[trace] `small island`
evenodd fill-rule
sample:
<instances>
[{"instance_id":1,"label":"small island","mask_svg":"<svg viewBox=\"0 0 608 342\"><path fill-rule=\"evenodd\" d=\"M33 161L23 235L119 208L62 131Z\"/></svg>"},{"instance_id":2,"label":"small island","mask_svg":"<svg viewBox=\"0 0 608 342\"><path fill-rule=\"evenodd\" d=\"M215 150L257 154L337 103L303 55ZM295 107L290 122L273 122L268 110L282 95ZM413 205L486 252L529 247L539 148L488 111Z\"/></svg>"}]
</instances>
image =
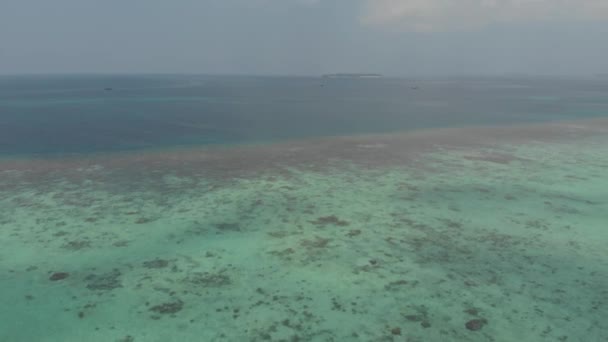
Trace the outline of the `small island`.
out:
<instances>
[{"instance_id":1,"label":"small island","mask_svg":"<svg viewBox=\"0 0 608 342\"><path fill-rule=\"evenodd\" d=\"M325 74L321 76L324 78L347 78L351 79L356 78L354 79L365 78L380 78L384 77L380 74L366 73L337 73L335 74Z\"/></svg>"}]
</instances>

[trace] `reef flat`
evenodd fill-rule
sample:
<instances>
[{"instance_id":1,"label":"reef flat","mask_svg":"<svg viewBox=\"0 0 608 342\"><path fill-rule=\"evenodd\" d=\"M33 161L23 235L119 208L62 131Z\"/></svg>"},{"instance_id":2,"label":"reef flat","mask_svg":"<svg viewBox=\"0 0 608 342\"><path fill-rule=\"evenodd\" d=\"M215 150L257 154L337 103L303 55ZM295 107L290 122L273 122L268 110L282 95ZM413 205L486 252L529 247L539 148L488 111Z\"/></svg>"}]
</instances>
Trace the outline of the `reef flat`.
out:
<instances>
[{"instance_id":1,"label":"reef flat","mask_svg":"<svg viewBox=\"0 0 608 342\"><path fill-rule=\"evenodd\" d=\"M607 341L608 255L608 177L608 120L600 120L511 126L437 129L396 134L336 137L257 145L131 152L62 158L0 159L0 322L0 341L555 341Z\"/></svg>"}]
</instances>

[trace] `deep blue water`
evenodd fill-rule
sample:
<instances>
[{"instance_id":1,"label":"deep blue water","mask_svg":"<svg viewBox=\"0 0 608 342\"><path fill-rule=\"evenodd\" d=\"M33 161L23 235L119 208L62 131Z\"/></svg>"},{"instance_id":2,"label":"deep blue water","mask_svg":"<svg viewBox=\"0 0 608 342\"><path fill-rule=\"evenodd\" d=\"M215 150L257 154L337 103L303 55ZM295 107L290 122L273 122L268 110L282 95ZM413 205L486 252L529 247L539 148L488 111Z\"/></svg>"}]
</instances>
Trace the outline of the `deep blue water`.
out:
<instances>
[{"instance_id":1,"label":"deep blue water","mask_svg":"<svg viewBox=\"0 0 608 342\"><path fill-rule=\"evenodd\" d=\"M432 127L531 122L603 116L608 116L608 79L541 79L525 78L426 80L398 79L332 79L289 77L165 76L0 76L0 155L17 155L104 152L146 148L159 148L183 145L269 142L283 139L384 132Z\"/></svg>"}]
</instances>

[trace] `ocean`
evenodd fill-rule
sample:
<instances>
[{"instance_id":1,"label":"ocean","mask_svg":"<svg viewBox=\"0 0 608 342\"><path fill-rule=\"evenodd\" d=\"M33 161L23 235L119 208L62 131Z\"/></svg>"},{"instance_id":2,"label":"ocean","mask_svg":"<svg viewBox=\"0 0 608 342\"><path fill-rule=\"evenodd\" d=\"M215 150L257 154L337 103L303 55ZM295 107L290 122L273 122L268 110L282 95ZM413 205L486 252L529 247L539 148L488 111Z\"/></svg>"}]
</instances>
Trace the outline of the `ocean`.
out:
<instances>
[{"instance_id":1,"label":"ocean","mask_svg":"<svg viewBox=\"0 0 608 342\"><path fill-rule=\"evenodd\" d=\"M0 341L562 341L604 341L608 339L608 191L608 79L529 77L422 79L381 78L377 79L180 75L0 76Z\"/></svg>"}]
</instances>

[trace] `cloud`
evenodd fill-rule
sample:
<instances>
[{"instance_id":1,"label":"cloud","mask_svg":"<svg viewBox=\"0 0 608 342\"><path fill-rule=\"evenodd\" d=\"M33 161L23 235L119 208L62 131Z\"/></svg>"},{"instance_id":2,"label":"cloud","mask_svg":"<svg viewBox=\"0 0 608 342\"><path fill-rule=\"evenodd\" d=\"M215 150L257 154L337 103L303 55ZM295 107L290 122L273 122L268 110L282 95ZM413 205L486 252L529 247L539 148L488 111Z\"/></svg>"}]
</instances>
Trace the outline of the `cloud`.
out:
<instances>
[{"instance_id":1,"label":"cloud","mask_svg":"<svg viewBox=\"0 0 608 342\"><path fill-rule=\"evenodd\" d=\"M608 0L365 0L362 21L368 25L389 27L417 31L437 31L459 29L470 29L494 23L558 21L575 21L608 20Z\"/></svg>"}]
</instances>

